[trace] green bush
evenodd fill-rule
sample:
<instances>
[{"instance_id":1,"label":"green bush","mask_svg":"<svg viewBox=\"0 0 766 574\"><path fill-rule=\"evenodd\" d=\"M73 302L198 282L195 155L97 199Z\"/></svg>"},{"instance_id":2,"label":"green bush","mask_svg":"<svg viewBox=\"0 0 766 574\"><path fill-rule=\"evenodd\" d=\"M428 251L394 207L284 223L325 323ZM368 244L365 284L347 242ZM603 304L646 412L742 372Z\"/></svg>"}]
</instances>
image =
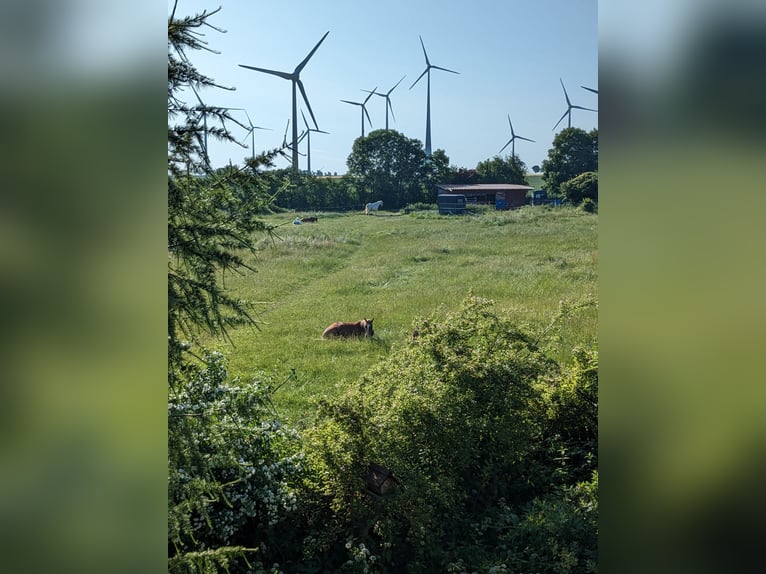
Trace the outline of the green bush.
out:
<instances>
[{"instance_id":1,"label":"green bush","mask_svg":"<svg viewBox=\"0 0 766 574\"><path fill-rule=\"evenodd\" d=\"M522 518L514 528L507 529L499 541L500 545L509 549L505 560L514 572L533 572L542 574L593 573L597 572L598 498L598 474L595 470L588 480L561 489L544 498L536 499L529 504Z\"/></svg>"},{"instance_id":2,"label":"green bush","mask_svg":"<svg viewBox=\"0 0 766 574\"><path fill-rule=\"evenodd\" d=\"M591 171L580 174L568 180L561 185L561 194L565 197L567 201L573 205L580 205L585 200L589 199L593 203L598 204L598 172Z\"/></svg>"},{"instance_id":3,"label":"green bush","mask_svg":"<svg viewBox=\"0 0 766 574\"><path fill-rule=\"evenodd\" d=\"M169 572L185 572L252 571L253 563L262 568L268 548L280 544L279 526L296 506L295 484L301 475L302 457L297 448L299 436L273 418L269 407L270 385L229 381L221 353L205 353L203 365L187 364L184 371L175 375L176 386L170 389L168 401L168 518Z\"/></svg>"},{"instance_id":4,"label":"green bush","mask_svg":"<svg viewBox=\"0 0 766 574\"><path fill-rule=\"evenodd\" d=\"M587 213L596 213L598 210L598 206L593 200L589 198L585 198L581 204L580 208Z\"/></svg>"},{"instance_id":5,"label":"green bush","mask_svg":"<svg viewBox=\"0 0 766 574\"><path fill-rule=\"evenodd\" d=\"M406 205L403 209L403 213L408 214L415 211L434 211L438 209L437 203L415 202Z\"/></svg>"},{"instance_id":6,"label":"green bush","mask_svg":"<svg viewBox=\"0 0 766 574\"><path fill-rule=\"evenodd\" d=\"M553 571L586 571L595 555L595 521L576 522L581 512L574 485L595 468L595 401L597 370L597 351L578 351L574 365L563 369L536 344L538 338L495 312L490 301L471 297L455 312L441 318L434 315L415 324L417 336L366 373L342 398L321 404L319 423L307 433L305 445L311 476L304 499L313 530L308 536L313 552L312 569L343 572L347 568L388 571L426 572L470 569L526 571L520 565L536 556L551 556ZM364 478L371 463L390 469L397 480L393 490L378 497L367 490ZM560 552L549 547L559 528L573 528Z\"/></svg>"},{"instance_id":7,"label":"green bush","mask_svg":"<svg viewBox=\"0 0 766 574\"><path fill-rule=\"evenodd\" d=\"M543 383L541 389L546 410L544 434L550 449L548 456L559 462L554 468L556 475L550 478L551 484L572 484L589 479L593 471L597 468L598 438L598 352L596 348L587 348L579 347L573 350L572 363L566 367L555 381Z\"/></svg>"}]
</instances>

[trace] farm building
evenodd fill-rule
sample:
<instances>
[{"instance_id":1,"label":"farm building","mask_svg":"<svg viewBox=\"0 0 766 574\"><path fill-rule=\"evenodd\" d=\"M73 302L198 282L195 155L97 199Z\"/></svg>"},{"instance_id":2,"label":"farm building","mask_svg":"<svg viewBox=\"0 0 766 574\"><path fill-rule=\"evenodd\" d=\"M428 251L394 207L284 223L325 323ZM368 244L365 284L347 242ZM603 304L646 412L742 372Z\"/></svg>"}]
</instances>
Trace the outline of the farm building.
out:
<instances>
[{"instance_id":1,"label":"farm building","mask_svg":"<svg viewBox=\"0 0 766 574\"><path fill-rule=\"evenodd\" d=\"M528 204L526 193L534 188L530 186L515 184L437 184L437 194L465 194L466 204L494 204L497 209L509 209Z\"/></svg>"}]
</instances>

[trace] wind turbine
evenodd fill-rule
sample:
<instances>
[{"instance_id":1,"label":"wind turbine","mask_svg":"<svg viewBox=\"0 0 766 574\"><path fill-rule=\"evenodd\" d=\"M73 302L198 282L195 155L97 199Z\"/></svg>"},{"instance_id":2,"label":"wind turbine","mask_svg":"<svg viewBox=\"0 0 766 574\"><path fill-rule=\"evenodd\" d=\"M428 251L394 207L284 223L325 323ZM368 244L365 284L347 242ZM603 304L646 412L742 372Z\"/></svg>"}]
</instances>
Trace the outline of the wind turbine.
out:
<instances>
[{"instance_id":1,"label":"wind turbine","mask_svg":"<svg viewBox=\"0 0 766 574\"><path fill-rule=\"evenodd\" d=\"M251 137L251 158L254 160L255 156L254 131L257 129L262 130L270 130L270 128L265 128L253 125L250 117L246 110L244 110L247 118L250 128L241 143L243 143L249 134Z\"/></svg>"},{"instance_id":2,"label":"wind turbine","mask_svg":"<svg viewBox=\"0 0 766 574\"><path fill-rule=\"evenodd\" d=\"M292 169L298 171L298 139L299 139L297 127L297 96L296 87L300 90L301 94L311 116L315 126L318 130L318 126L306 94L304 86L300 79L300 73L329 33L329 30L319 41L304 59L296 67L292 73L266 69L240 64L239 66L245 68L277 76L292 82L292 119L293 123L292 134Z\"/></svg>"},{"instance_id":3,"label":"wind turbine","mask_svg":"<svg viewBox=\"0 0 766 574\"><path fill-rule=\"evenodd\" d=\"M307 170L310 175L311 171L311 164L310 157L311 159L310 150L310 134L312 131L318 133L329 134L329 132L324 131L310 128L307 122L302 110L301 111L301 115L303 119L306 129L305 133L307 141Z\"/></svg>"},{"instance_id":4,"label":"wind turbine","mask_svg":"<svg viewBox=\"0 0 766 574\"><path fill-rule=\"evenodd\" d=\"M568 107L566 112L562 116L554 127L552 131L560 124L564 117L568 116L568 127L571 128L571 109L581 109L583 110L597 112L597 110L571 104L570 100L567 93L562 80L560 77L560 81L564 92Z\"/></svg>"},{"instance_id":5,"label":"wind turbine","mask_svg":"<svg viewBox=\"0 0 766 574\"><path fill-rule=\"evenodd\" d=\"M513 128L510 117L508 114L508 119L511 131L512 138L501 148L498 154L502 152L509 144L512 144L512 155L515 156L515 140L518 139L527 141L535 143L534 140L529 139L515 134Z\"/></svg>"},{"instance_id":6,"label":"wind turbine","mask_svg":"<svg viewBox=\"0 0 766 574\"><path fill-rule=\"evenodd\" d=\"M456 74L460 74L458 72L434 65L430 64L421 35L419 36L426 62L426 68L423 72L410 87L411 90L423 76L427 74L427 107L426 130L426 135L425 150L426 156L431 156L431 134L430 111L430 72L432 68Z\"/></svg>"},{"instance_id":7,"label":"wind turbine","mask_svg":"<svg viewBox=\"0 0 766 574\"><path fill-rule=\"evenodd\" d=\"M295 155L294 151L293 144L288 144L287 139L287 134L289 127L290 123L290 119L288 119L286 125L285 131L283 137L283 141L281 147L278 152L281 156L291 161L293 160L286 154L284 150L287 149L293 151L293 155ZM306 135L306 132L302 132L298 137L297 142L299 144ZM298 155L306 155L304 154L298 153ZM297 147L294 148L297 149Z\"/></svg>"},{"instance_id":8,"label":"wind turbine","mask_svg":"<svg viewBox=\"0 0 766 574\"><path fill-rule=\"evenodd\" d=\"M385 129L387 130L389 129L388 114L390 108L392 117L395 119L390 99L390 95L406 76L405 74L388 92L384 93L370 92L385 98L386 104L386 120Z\"/></svg>"},{"instance_id":9,"label":"wind turbine","mask_svg":"<svg viewBox=\"0 0 766 574\"><path fill-rule=\"evenodd\" d=\"M207 119L207 111L206 107L193 84L190 86L201 107L200 115L203 122L203 134L202 145L203 157L206 165L210 166L208 151L208 143L207 138L208 134Z\"/></svg>"},{"instance_id":10,"label":"wind turbine","mask_svg":"<svg viewBox=\"0 0 766 574\"><path fill-rule=\"evenodd\" d=\"M220 138L222 133L224 136L229 134L228 130L225 123L226 119L231 120L243 127L237 120L228 115L228 112L234 110L244 111L243 108L213 106L207 106L202 100L196 88L192 84L190 86L199 103L199 117L201 117L203 124L203 131L201 144L203 157L205 163L209 168L210 164L208 141L208 134L210 130L207 123L207 114L212 114L214 118L220 121L222 125L223 132L213 130Z\"/></svg>"},{"instance_id":11,"label":"wind turbine","mask_svg":"<svg viewBox=\"0 0 766 574\"><path fill-rule=\"evenodd\" d=\"M355 102L347 100L341 100L342 102L350 104L355 105L361 106L362 111L361 116L361 137L364 137L364 119L366 114L369 123L372 128L372 124L369 115L366 109L366 104L375 92L377 86L374 90L368 91L368 95L363 102Z\"/></svg>"}]
</instances>

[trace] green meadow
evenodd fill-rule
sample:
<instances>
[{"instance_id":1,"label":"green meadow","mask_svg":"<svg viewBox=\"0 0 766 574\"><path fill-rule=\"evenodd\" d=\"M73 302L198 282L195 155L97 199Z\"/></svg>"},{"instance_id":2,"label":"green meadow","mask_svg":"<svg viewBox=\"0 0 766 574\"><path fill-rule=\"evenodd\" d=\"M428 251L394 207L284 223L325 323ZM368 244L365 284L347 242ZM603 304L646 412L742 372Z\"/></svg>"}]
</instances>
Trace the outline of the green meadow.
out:
<instances>
[{"instance_id":1,"label":"green meadow","mask_svg":"<svg viewBox=\"0 0 766 574\"><path fill-rule=\"evenodd\" d=\"M526 178L529 186L531 186L535 189L542 189L543 187L542 174L537 174L531 173L533 174L526 174Z\"/></svg>"},{"instance_id":2,"label":"green meadow","mask_svg":"<svg viewBox=\"0 0 766 574\"><path fill-rule=\"evenodd\" d=\"M436 320L456 308L470 294L494 300L497 310L540 332L559 315L560 302L573 303L597 297L597 217L572 208L527 207L512 212L481 208L466 216L441 216L435 211L416 211L406 214L382 212L372 215L318 213L318 223L292 225L294 214L272 214L263 218L277 227L275 240L262 239L248 262L255 271L225 276L225 284L236 296L255 303L258 326L230 330L231 343L214 343L228 358L230 372L246 380L267 378L279 387L273 396L274 406L282 418L299 427L310 422L316 401L324 396L335 396L375 362L409 342L416 322L434 315ZM564 318L554 353L565 359L574 345L596 340L597 312L593 305ZM323 340L320 333L333 321L354 321L374 318L375 337L371 340Z\"/></svg>"}]
</instances>

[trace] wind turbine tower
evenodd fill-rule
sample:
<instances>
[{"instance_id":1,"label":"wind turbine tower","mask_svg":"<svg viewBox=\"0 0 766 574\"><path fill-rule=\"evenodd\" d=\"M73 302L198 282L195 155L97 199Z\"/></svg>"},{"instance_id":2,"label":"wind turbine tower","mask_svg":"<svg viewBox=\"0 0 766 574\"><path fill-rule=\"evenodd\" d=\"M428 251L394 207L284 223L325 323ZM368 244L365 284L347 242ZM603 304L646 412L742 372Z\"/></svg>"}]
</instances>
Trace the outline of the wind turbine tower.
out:
<instances>
[{"instance_id":1,"label":"wind turbine tower","mask_svg":"<svg viewBox=\"0 0 766 574\"><path fill-rule=\"evenodd\" d=\"M201 110L200 115L203 121L203 133L202 144L203 158L206 165L210 166L208 150L208 137L207 114L206 107L199 94L192 84L191 88L198 101Z\"/></svg>"},{"instance_id":2,"label":"wind turbine tower","mask_svg":"<svg viewBox=\"0 0 766 574\"><path fill-rule=\"evenodd\" d=\"M426 62L426 68L423 72L410 87L411 90L425 74L427 76L427 106L426 129L426 133L425 150L426 156L431 156L431 133L430 110L430 72L432 68L456 74L460 74L458 72L434 65L431 65L421 36L419 36Z\"/></svg>"},{"instance_id":3,"label":"wind turbine tower","mask_svg":"<svg viewBox=\"0 0 766 574\"><path fill-rule=\"evenodd\" d=\"M246 110L244 110L250 127L247 133L243 139L242 144L246 139L249 134L251 137L251 158L254 160L255 156L254 131L257 129L260 130L270 130L270 128L265 128L254 125L249 115Z\"/></svg>"},{"instance_id":4,"label":"wind turbine tower","mask_svg":"<svg viewBox=\"0 0 766 574\"><path fill-rule=\"evenodd\" d=\"M319 128L309 102L302 82L300 79L300 73L314 54L329 33L329 30L319 41L305 58L296 67L292 73L266 69L240 64L239 66L245 68L277 76L292 82L292 144L291 148L292 154L292 169L298 171L298 142L299 138L297 124L297 89L299 89L316 128Z\"/></svg>"},{"instance_id":5,"label":"wind turbine tower","mask_svg":"<svg viewBox=\"0 0 766 574\"><path fill-rule=\"evenodd\" d=\"M290 119L288 118L285 129L283 137L283 141L280 148L278 152L282 157L292 162L291 156L288 156L284 149L293 151L293 144L287 142L287 134L289 127L290 123ZM306 135L306 131L302 131L298 138L297 142L300 143ZM299 154L300 155L306 155L304 154Z\"/></svg>"},{"instance_id":6,"label":"wind turbine tower","mask_svg":"<svg viewBox=\"0 0 766 574\"><path fill-rule=\"evenodd\" d=\"M330 134L328 132L316 129L312 129L308 124L302 110L301 111L301 115L303 119L304 123L306 127L307 151L307 170L310 175L311 173L311 166L310 143L310 133L313 132L326 134Z\"/></svg>"}]
</instances>

